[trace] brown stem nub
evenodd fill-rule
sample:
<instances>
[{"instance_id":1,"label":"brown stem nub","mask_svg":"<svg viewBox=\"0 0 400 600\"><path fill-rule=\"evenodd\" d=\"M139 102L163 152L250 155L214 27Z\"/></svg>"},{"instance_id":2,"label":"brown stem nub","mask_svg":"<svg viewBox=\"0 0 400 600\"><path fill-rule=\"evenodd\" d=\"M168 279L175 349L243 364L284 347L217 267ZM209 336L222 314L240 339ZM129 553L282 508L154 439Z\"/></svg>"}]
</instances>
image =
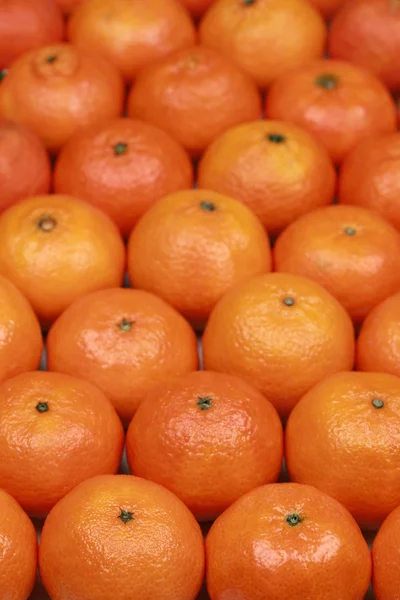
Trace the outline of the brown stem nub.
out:
<instances>
[{"instance_id":1,"label":"brown stem nub","mask_svg":"<svg viewBox=\"0 0 400 600\"><path fill-rule=\"evenodd\" d=\"M117 517L125 524L133 520L133 513L130 512L122 509L119 510L121 510L121 514Z\"/></svg>"},{"instance_id":2,"label":"brown stem nub","mask_svg":"<svg viewBox=\"0 0 400 600\"><path fill-rule=\"evenodd\" d=\"M203 411L207 410L213 406L213 402L211 397L199 397L198 399L197 406Z\"/></svg>"},{"instance_id":3,"label":"brown stem nub","mask_svg":"<svg viewBox=\"0 0 400 600\"><path fill-rule=\"evenodd\" d=\"M45 232L50 232L55 228L57 224L56 220L52 217L48 215L41 217L37 224L40 229Z\"/></svg>"},{"instance_id":4,"label":"brown stem nub","mask_svg":"<svg viewBox=\"0 0 400 600\"><path fill-rule=\"evenodd\" d=\"M132 328L133 324L133 321L130 321L124 318L119 324L121 331L126 332L130 332Z\"/></svg>"},{"instance_id":5,"label":"brown stem nub","mask_svg":"<svg viewBox=\"0 0 400 600\"><path fill-rule=\"evenodd\" d=\"M301 517L298 513L292 513L294 514L290 514L286 517L286 521L290 527L294 527L297 526L302 523L303 519Z\"/></svg>"},{"instance_id":6,"label":"brown stem nub","mask_svg":"<svg viewBox=\"0 0 400 600\"><path fill-rule=\"evenodd\" d=\"M49 407L47 402L40 402L35 406L36 410L40 413L44 413L49 411Z\"/></svg>"}]
</instances>

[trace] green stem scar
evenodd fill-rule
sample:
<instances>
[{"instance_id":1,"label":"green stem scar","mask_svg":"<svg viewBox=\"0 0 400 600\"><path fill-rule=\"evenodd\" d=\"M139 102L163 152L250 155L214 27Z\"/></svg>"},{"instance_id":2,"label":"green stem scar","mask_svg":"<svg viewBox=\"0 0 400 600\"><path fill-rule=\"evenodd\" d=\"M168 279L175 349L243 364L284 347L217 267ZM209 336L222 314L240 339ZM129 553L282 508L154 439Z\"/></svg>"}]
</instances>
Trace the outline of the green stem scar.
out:
<instances>
[{"instance_id":1,"label":"green stem scar","mask_svg":"<svg viewBox=\"0 0 400 600\"><path fill-rule=\"evenodd\" d=\"M51 55L47 57L46 62L50 64L54 63L57 59L57 56L55 55Z\"/></svg>"},{"instance_id":2,"label":"green stem scar","mask_svg":"<svg viewBox=\"0 0 400 600\"><path fill-rule=\"evenodd\" d=\"M128 146L127 144L123 142L119 142L113 146L114 153L117 157L118 156L125 154L127 150Z\"/></svg>"},{"instance_id":3,"label":"green stem scar","mask_svg":"<svg viewBox=\"0 0 400 600\"><path fill-rule=\"evenodd\" d=\"M122 509L119 510L121 510L121 514L117 517L125 524L133 520L133 513L130 512Z\"/></svg>"},{"instance_id":4,"label":"green stem scar","mask_svg":"<svg viewBox=\"0 0 400 600\"><path fill-rule=\"evenodd\" d=\"M271 133L267 135L268 142L269 141L276 144L280 144L286 141L286 139L284 135L273 133Z\"/></svg>"},{"instance_id":5,"label":"green stem scar","mask_svg":"<svg viewBox=\"0 0 400 600\"><path fill-rule=\"evenodd\" d=\"M199 397L198 399L197 406L203 411L207 410L213 406L213 403L212 398L208 397Z\"/></svg>"},{"instance_id":6,"label":"green stem scar","mask_svg":"<svg viewBox=\"0 0 400 600\"><path fill-rule=\"evenodd\" d=\"M294 527L297 526L302 523L303 520L299 514L295 513L291 514L290 514L286 517L286 521L287 523L290 527Z\"/></svg>"},{"instance_id":7,"label":"green stem scar","mask_svg":"<svg viewBox=\"0 0 400 600\"><path fill-rule=\"evenodd\" d=\"M380 409L384 407L384 403L381 399L377 398L375 398L372 400L372 404L376 409Z\"/></svg>"},{"instance_id":8,"label":"green stem scar","mask_svg":"<svg viewBox=\"0 0 400 600\"><path fill-rule=\"evenodd\" d=\"M285 298L284 298L283 302L286 306L290 307L294 305L295 303L295 299L291 297L287 297Z\"/></svg>"},{"instance_id":9,"label":"green stem scar","mask_svg":"<svg viewBox=\"0 0 400 600\"><path fill-rule=\"evenodd\" d=\"M3 69L1 70L0 71L0 82L4 79L7 74L8 70L7 69Z\"/></svg>"},{"instance_id":10,"label":"green stem scar","mask_svg":"<svg viewBox=\"0 0 400 600\"><path fill-rule=\"evenodd\" d=\"M36 410L40 413L44 413L49 411L49 407L47 402L40 402L35 406Z\"/></svg>"},{"instance_id":11,"label":"green stem scar","mask_svg":"<svg viewBox=\"0 0 400 600\"><path fill-rule=\"evenodd\" d=\"M212 212L216 210L216 207L214 203L206 201L202 201L204 202L201 202L200 207L205 211Z\"/></svg>"},{"instance_id":12,"label":"green stem scar","mask_svg":"<svg viewBox=\"0 0 400 600\"><path fill-rule=\"evenodd\" d=\"M353 236L356 235L357 232L355 228L349 226L344 228L344 233L349 236Z\"/></svg>"},{"instance_id":13,"label":"green stem scar","mask_svg":"<svg viewBox=\"0 0 400 600\"><path fill-rule=\"evenodd\" d=\"M39 220L37 224L40 229L45 232L50 232L55 228L57 224L55 219L48 215L46 215L39 219Z\"/></svg>"},{"instance_id":14,"label":"green stem scar","mask_svg":"<svg viewBox=\"0 0 400 600\"><path fill-rule=\"evenodd\" d=\"M323 74L319 76L318 76L316 80L316 85L322 88L327 90L331 90L335 89L338 85L339 83L339 79L336 75L332 74Z\"/></svg>"},{"instance_id":15,"label":"green stem scar","mask_svg":"<svg viewBox=\"0 0 400 600\"><path fill-rule=\"evenodd\" d=\"M124 318L119 324L121 331L126 332L130 332L132 328L133 324L133 321L128 321L128 320Z\"/></svg>"}]
</instances>

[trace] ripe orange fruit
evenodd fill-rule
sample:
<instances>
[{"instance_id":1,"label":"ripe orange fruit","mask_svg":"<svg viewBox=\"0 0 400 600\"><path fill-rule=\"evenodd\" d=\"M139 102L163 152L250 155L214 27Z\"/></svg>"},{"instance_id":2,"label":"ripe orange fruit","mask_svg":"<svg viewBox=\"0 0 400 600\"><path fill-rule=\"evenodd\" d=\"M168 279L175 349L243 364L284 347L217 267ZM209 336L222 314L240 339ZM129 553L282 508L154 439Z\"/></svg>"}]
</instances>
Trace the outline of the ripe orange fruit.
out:
<instances>
[{"instance_id":1,"label":"ripe orange fruit","mask_svg":"<svg viewBox=\"0 0 400 600\"><path fill-rule=\"evenodd\" d=\"M197 342L195 334L187 322L170 306L160 298L143 291L127 289L112 289L90 294L71 305L54 324L47 337L48 365L50 370L71 374L88 380L99 386L113 403L119 414L127 425L145 394L163 378L182 375L198 368Z\"/></svg>"},{"instance_id":2,"label":"ripe orange fruit","mask_svg":"<svg viewBox=\"0 0 400 600\"><path fill-rule=\"evenodd\" d=\"M319 13L306 0L215 0L200 23L199 35L201 43L222 52L253 78L257 85L263 88L267 87L280 75L289 69L302 65L323 55L327 33L325 25Z\"/></svg>"},{"instance_id":3,"label":"ripe orange fruit","mask_svg":"<svg viewBox=\"0 0 400 600\"><path fill-rule=\"evenodd\" d=\"M315 208L333 202L336 178L333 165L324 147L320 144L306 131L289 123L273 121L258 121L241 125L229 130L218 138L206 151L199 165L198 186L231 195L247 205L260 219L270 234L275 235L300 216Z\"/></svg>"},{"instance_id":4,"label":"ripe orange fruit","mask_svg":"<svg viewBox=\"0 0 400 600\"><path fill-rule=\"evenodd\" d=\"M233 288L219 301L211 314L203 338L203 348L204 364L206 369L229 373L242 377L257 387L274 405L282 417L286 418L297 401L314 385L331 373L352 368L354 359L354 332L349 316L339 303L322 287L309 279L289 274L273 273L254 278Z\"/></svg>"},{"instance_id":5,"label":"ripe orange fruit","mask_svg":"<svg viewBox=\"0 0 400 600\"><path fill-rule=\"evenodd\" d=\"M56 0L57 3L60 8L65 15L69 15L74 9L82 0Z\"/></svg>"},{"instance_id":6,"label":"ripe orange fruit","mask_svg":"<svg viewBox=\"0 0 400 600\"><path fill-rule=\"evenodd\" d=\"M341 203L361 206L374 210L389 221L400 231L400 208L398 200L400 193L400 183L398 177L400 166L400 133L386 134L381 137L373 137L358 144L355 148L346 158L342 166L340 174L338 195Z\"/></svg>"},{"instance_id":7,"label":"ripe orange fruit","mask_svg":"<svg viewBox=\"0 0 400 600\"><path fill-rule=\"evenodd\" d=\"M206 539L207 583L211 600L240 598L286 600L339 600L361 600L367 591L371 573L371 560L368 547L356 523L347 510L332 498L312 487L293 483L265 485L246 494L221 515L213 525Z\"/></svg>"},{"instance_id":8,"label":"ripe orange fruit","mask_svg":"<svg viewBox=\"0 0 400 600\"><path fill-rule=\"evenodd\" d=\"M128 99L128 112L130 117L137 117L158 126L172 134L192 155L199 156L216 137L234 125L259 118L261 110L261 101L256 87L249 77L226 58L213 50L199 46L194 46L165 58L147 67L139 73Z\"/></svg>"},{"instance_id":9,"label":"ripe orange fruit","mask_svg":"<svg viewBox=\"0 0 400 600\"><path fill-rule=\"evenodd\" d=\"M317 8L322 14L325 18L329 20L337 11L344 2L346 0L310 0L311 4Z\"/></svg>"},{"instance_id":10,"label":"ripe orange fruit","mask_svg":"<svg viewBox=\"0 0 400 600\"><path fill-rule=\"evenodd\" d=\"M400 289L400 234L386 221L373 212L359 207L335 205L318 209L302 217L288 227L279 237L274 249L274 263L277 271L305 276L315 280L326 288L348 311L356 324L361 323L374 306Z\"/></svg>"},{"instance_id":11,"label":"ripe orange fruit","mask_svg":"<svg viewBox=\"0 0 400 600\"><path fill-rule=\"evenodd\" d=\"M54 176L54 188L56 192L74 195L89 202L106 212L118 226L124 236L128 236L133 227L141 216L158 200L164 196L175 191L192 187L193 183L193 169L190 159L181 146L165 132L149 124L140 121L125 118L110 121L92 126L78 132L61 150L56 164Z\"/></svg>"},{"instance_id":12,"label":"ripe orange fruit","mask_svg":"<svg viewBox=\"0 0 400 600\"><path fill-rule=\"evenodd\" d=\"M142 600L161 600L167 598L178 600L194 600L201 586L204 572L204 549L201 531L193 516L180 500L164 488L152 482L126 475L95 477L79 485L52 510L44 525L41 541L39 559L41 577L52 600L62 600L66 598L95 598L99 600L138 598Z\"/></svg>"},{"instance_id":13,"label":"ripe orange fruit","mask_svg":"<svg viewBox=\"0 0 400 600\"><path fill-rule=\"evenodd\" d=\"M366 318L362 326L357 340L356 353L356 359L357 369L361 371L376 371L388 373L400 377L400 293L398 292L385 300L373 309Z\"/></svg>"},{"instance_id":14,"label":"ripe orange fruit","mask_svg":"<svg viewBox=\"0 0 400 600\"><path fill-rule=\"evenodd\" d=\"M207 190L196 189L178 192L165 197L159 201L145 214L131 234L128 247L128 271L133 287L149 291L164 299L192 322L194 326L201 329L207 320L212 309L225 292L236 284L257 275L271 271L271 253L268 237L261 223L249 209L233 198Z\"/></svg>"},{"instance_id":15,"label":"ripe orange fruit","mask_svg":"<svg viewBox=\"0 0 400 600\"><path fill-rule=\"evenodd\" d=\"M385 86L372 74L355 65L345 62L330 60L321 60L291 71L274 82L267 97L265 109L269 118L285 120L306 128L321 141L337 164L341 163L350 150L360 141L368 137L396 131L396 110L394 102Z\"/></svg>"},{"instance_id":16,"label":"ripe orange fruit","mask_svg":"<svg viewBox=\"0 0 400 600\"><path fill-rule=\"evenodd\" d=\"M9 600L25 600L29 598L36 579L37 561L37 538L34 526L17 502L6 492L0 489L0 545L2 556L0 571L0 597Z\"/></svg>"},{"instance_id":17,"label":"ripe orange fruit","mask_svg":"<svg viewBox=\"0 0 400 600\"><path fill-rule=\"evenodd\" d=\"M59 195L48 195L31 197L11 207L0 216L0 237L2 244L2 251L0 255L0 273L11 280L18 287L31 303L43 326L46 327L55 319L76 299L94 290L122 285L125 265L125 249L121 238L117 229L108 216L86 203L72 197Z\"/></svg>"},{"instance_id":18,"label":"ripe orange fruit","mask_svg":"<svg viewBox=\"0 0 400 600\"><path fill-rule=\"evenodd\" d=\"M213 520L243 494L260 485L277 481L281 470L283 454L283 434L280 419L270 402L257 390L237 377L208 371L199 371L187 374L170 382L164 382L149 393L136 412L127 433L127 455L130 468L134 474L156 482L170 490L183 501L200 521Z\"/></svg>"},{"instance_id":19,"label":"ripe orange fruit","mask_svg":"<svg viewBox=\"0 0 400 600\"><path fill-rule=\"evenodd\" d=\"M398 570L398 566L400 558L400 507L397 507L385 520L376 536L372 546L373 577L372 579L374 594L376 600L395 600L399 597L400 581Z\"/></svg>"},{"instance_id":20,"label":"ripe orange fruit","mask_svg":"<svg viewBox=\"0 0 400 600\"><path fill-rule=\"evenodd\" d=\"M26 299L10 281L1 276L0 278L0 382L23 372L39 368L43 345L40 325L30 305Z\"/></svg>"},{"instance_id":21,"label":"ripe orange fruit","mask_svg":"<svg viewBox=\"0 0 400 600\"><path fill-rule=\"evenodd\" d=\"M51 171L49 158L40 140L32 131L14 123L0 118L0 178L1 182L0 193L0 211L20 200L30 195L48 193L50 189ZM21 164L25 165L23 171L19 168Z\"/></svg>"},{"instance_id":22,"label":"ripe orange fruit","mask_svg":"<svg viewBox=\"0 0 400 600\"><path fill-rule=\"evenodd\" d=\"M9 66L16 59L24 53L32 49L49 44L59 42L63 39L64 26L61 12L54 0L37 0L33 2L29 0L0 0L0 70Z\"/></svg>"},{"instance_id":23,"label":"ripe orange fruit","mask_svg":"<svg viewBox=\"0 0 400 600\"><path fill-rule=\"evenodd\" d=\"M111 403L97 387L86 381L63 374L37 371L19 375L0 384L0 480L4 489L12 495L31 516L42 517L63 497L80 482L99 474L116 473L121 460L124 443L124 435L122 425Z\"/></svg>"},{"instance_id":24,"label":"ripe orange fruit","mask_svg":"<svg viewBox=\"0 0 400 600\"><path fill-rule=\"evenodd\" d=\"M187 12L180 3L173 0L148 0L144 3L134 0L84 0L73 12L68 25L68 37L72 43L83 49L103 55L113 62L127 81L132 81L142 67L149 65L163 57L194 44L196 37L194 25Z\"/></svg>"},{"instance_id":25,"label":"ripe orange fruit","mask_svg":"<svg viewBox=\"0 0 400 600\"><path fill-rule=\"evenodd\" d=\"M400 379L389 374L375 373L345 372L335 374L322 381L304 396L293 410L286 426L286 461L291 480L315 486L335 498L347 508L363 528L376 528L400 502L400 480L398 475L400 468Z\"/></svg>"},{"instance_id":26,"label":"ripe orange fruit","mask_svg":"<svg viewBox=\"0 0 400 600\"><path fill-rule=\"evenodd\" d=\"M371 71L384 82L387 87L394 91L400 91L400 75L398 63L398 57L400 53L400 4L398 0L353 0L344 4L331 23L329 38L329 52L331 57L349 61Z\"/></svg>"},{"instance_id":27,"label":"ripe orange fruit","mask_svg":"<svg viewBox=\"0 0 400 600\"><path fill-rule=\"evenodd\" d=\"M114 66L100 56L94 56L67 44L46 46L23 55L13 63L0 85L0 116L17 122L30 128L39 136L50 151L56 152L82 127L107 119L119 116L122 111L124 99L124 88L122 78Z\"/></svg>"}]
</instances>

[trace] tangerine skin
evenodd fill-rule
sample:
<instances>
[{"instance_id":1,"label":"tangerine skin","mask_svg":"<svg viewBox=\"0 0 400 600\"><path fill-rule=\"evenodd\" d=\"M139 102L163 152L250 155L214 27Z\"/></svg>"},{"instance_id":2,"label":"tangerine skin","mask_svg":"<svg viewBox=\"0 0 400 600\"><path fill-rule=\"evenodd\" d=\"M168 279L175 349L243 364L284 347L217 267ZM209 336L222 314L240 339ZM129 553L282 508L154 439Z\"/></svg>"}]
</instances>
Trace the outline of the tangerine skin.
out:
<instances>
[{"instance_id":1,"label":"tangerine skin","mask_svg":"<svg viewBox=\"0 0 400 600\"><path fill-rule=\"evenodd\" d=\"M19 375L0 384L0 480L2 487L13 496L30 516L43 518L61 498L82 481L95 475L118 472L124 445L124 434L122 425L110 402L96 386L86 381L58 373L38 371ZM36 409L38 402L48 402L48 412L39 413Z\"/></svg>"},{"instance_id":2,"label":"tangerine skin","mask_svg":"<svg viewBox=\"0 0 400 600\"><path fill-rule=\"evenodd\" d=\"M233 288L219 301L212 312L203 336L203 355L205 369L229 373L243 378L256 387L271 401L283 419L287 418L293 407L310 388L331 373L353 368L354 359L354 330L350 318L338 301L319 285L307 278L283 273L273 273L256 277ZM294 305L286 306L283 301L286 297L295 300Z\"/></svg>"},{"instance_id":3,"label":"tangerine skin","mask_svg":"<svg viewBox=\"0 0 400 600\"><path fill-rule=\"evenodd\" d=\"M0 549L2 558L0 564L0 598L10 600L29 600L36 579L37 563L37 537L35 529L31 521L16 501L4 490L0 489Z\"/></svg>"},{"instance_id":4,"label":"tangerine skin","mask_svg":"<svg viewBox=\"0 0 400 600\"><path fill-rule=\"evenodd\" d=\"M372 547L372 551L373 571L372 582L374 593L376 600L400 600L400 580L398 572L398 566L400 559L400 507L398 507L385 519L374 540Z\"/></svg>"},{"instance_id":5,"label":"tangerine skin","mask_svg":"<svg viewBox=\"0 0 400 600\"><path fill-rule=\"evenodd\" d=\"M24 372L37 369L40 363L43 346L43 341L39 322L30 304L17 288L7 279L0 275L0 382Z\"/></svg>"},{"instance_id":6,"label":"tangerine skin","mask_svg":"<svg viewBox=\"0 0 400 600\"><path fill-rule=\"evenodd\" d=\"M265 485L244 495L216 520L206 538L207 586L211 600L306 600L363 600L368 589L371 572L371 560L368 547L356 523L347 510L336 501L313 487L291 483ZM290 527L286 520L288 515L298 514L302 520L298 525Z\"/></svg>"},{"instance_id":7,"label":"tangerine skin","mask_svg":"<svg viewBox=\"0 0 400 600\"><path fill-rule=\"evenodd\" d=\"M65 373L86 379L97 385L112 402L124 423L128 424L141 401L149 390L162 379L198 369L197 340L193 330L184 318L162 299L144 291L128 289L111 289L90 294L71 305L56 322L49 332L47 340L48 362L49 370ZM119 327L123 319L133 324L130 331L124 331Z\"/></svg>"},{"instance_id":8,"label":"tangerine skin","mask_svg":"<svg viewBox=\"0 0 400 600\"><path fill-rule=\"evenodd\" d=\"M180 500L167 490L152 482L126 475L95 477L79 485L52 510L45 523L41 539L39 558L40 573L46 589L53 600L91 599L102 600L130 600L134 598L142 600L195 600L202 584L204 573L204 545L201 531L193 516ZM119 518L122 510L131 512L133 519L125 524Z\"/></svg>"},{"instance_id":9,"label":"tangerine skin","mask_svg":"<svg viewBox=\"0 0 400 600\"><path fill-rule=\"evenodd\" d=\"M118 226L123 236L127 237L140 218L157 201L164 196L175 191L192 187L194 178L192 164L184 149L170 136L159 128L135 119L123 118L109 121L80 130L63 148L59 154L54 173L54 189L56 193L64 193L76 196L93 204L108 214ZM116 154L116 150L122 143L127 145L126 151L121 154Z\"/></svg>"},{"instance_id":10,"label":"tangerine skin","mask_svg":"<svg viewBox=\"0 0 400 600\"><path fill-rule=\"evenodd\" d=\"M70 139L75 132L86 126L112 118L118 117L122 114L125 92L122 77L114 66L101 56L82 51L69 44L59 44L42 47L24 54L13 63L0 85L0 116L24 125L36 133L50 152L55 153Z\"/></svg>"},{"instance_id":11,"label":"tangerine skin","mask_svg":"<svg viewBox=\"0 0 400 600\"><path fill-rule=\"evenodd\" d=\"M131 470L134 474L159 483L179 497L193 513L197 520L205 522L213 520L244 493L262 484L277 481L281 470L283 454L283 432L279 416L268 400L257 390L239 378L229 375L207 371L197 371L164 383L151 390L139 407L127 432L127 457ZM200 408L198 404L200 398L211 398L212 406L208 408Z\"/></svg>"},{"instance_id":12,"label":"tangerine skin","mask_svg":"<svg viewBox=\"0 0 400 600\"><path fill-rule=\"evenodd\" d=\"M343 372L324 379L302 398L292 412L286 427L286 461L291 480L317 487L338 500L348 509L363 529L377 529L390 512L400 504L400 451L400 379L391 375L379 373ZM375 408L371 402L375 399L381 399L385 404L380 408Z\"/></svg>"},{"instance_id":13,"label":"tangerine skin","mask_svg":"<svg viewBox=\"0 0 400 600\"><path fill-rule=\"evenodd\" d=\"M387 89L375 76L362 68L343 61L329 60L319 60L293 70L283 75L273 83L266 98L265 111L268 118L288 121L306 129L311 133L325 146L334 162L338 165L342 163L346 155L360 142L371 136L379 136L397 130L397 117L395 104ZM318 79L327 75L332 76L336 82L325 87L318 84Z\"/></svg>"}]
</instances>

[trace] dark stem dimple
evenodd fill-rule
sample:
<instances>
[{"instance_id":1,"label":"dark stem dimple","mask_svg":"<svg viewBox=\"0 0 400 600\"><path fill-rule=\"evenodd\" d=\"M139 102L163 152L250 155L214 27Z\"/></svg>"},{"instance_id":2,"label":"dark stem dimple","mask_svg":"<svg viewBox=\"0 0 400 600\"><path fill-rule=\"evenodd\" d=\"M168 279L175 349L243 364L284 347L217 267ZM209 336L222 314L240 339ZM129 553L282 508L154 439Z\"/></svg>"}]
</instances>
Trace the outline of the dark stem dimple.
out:
<instances>
[{"instance_id":1,"label":"dark stem dimple","mask_svg":"<svg viewBox=\"0 0 400 600\"><path fill-rule=\"evenodd\" d=\"M375 398L372 400L372 404L376 409L380 409L384 407L384 403L381 399L377 398Z\"/></svg>"},{"instance_id":2,"label":"dark stem dimple","mask_svg":"<svg viewBox=\"0 0 400 600\"><path fill-rule=\"evenodd\" d=\"M283 299L283 303L287 306L290 307L294 305L295 303L295 299L291 297L287 297Z\"/></svg>"},{"instance_id":3,"label":"dark stem dimple","mask_svg":"<svg viewBox=\"0 0 400 600\"><path fill-rule=\"evenodd\" d=\"M316 85L327 90L331 90L335 89L338 85L339 81L339 79L336 75L327 73L321 75L317 77L316 81Z\"/></svg>"},{"instance_id":4,"label":"dark stem dimple","mask_svg":"<svg viewBox=\"0 0 400 600\"><path fill-rule=\"evenodd\" d=\"M203 411L207 410L213 406L213 402L211 397L199 397L198 399L197 406Z\"/></svg>"},{"instance_id":5,"label":"dark stem dimple","mask_svg":"<svg viewBox=\"0 0 400 600\"><path fill-rule=\"evenodd\" d=\"M55 55L51 55L46 58L46 62L50 64L54 63L57 59L57 56Z\"/></svg>"},{"instance_id":6,"label":"dark stem dimple","mask_svg":"<svg viewBox=\"0 0 400 600\"><path fill-rule=\"evenodd\" d=\"M3 69L1 70L0 71L0 82L4 79L7 74L8 70L7 69Z\"/></svg>"},{"instance_id":7,"label":"dark stem dimple","mask_svg":"<svg viewBox=\"0 0 400 600\"><path fill-rule=\"evenodd\" d=\"M290 527L294 527L302 523L303 519L301 517L298 513L292 513L294 514L290 514L286 517L286 521Z\"/></svg>"},{"instance_id":8,"label":"dark stem dimple","mask_svg":"<svg viewBox=\"0 0 400 600\"><path fill-rule=\"evenodd\" d=\"M116 156L120 156L126 153L128 146L127 144L123 142L119 142L113 146L114 153Z\"/></svg>"},{"instance_id":9,"label":"dark stem dimple","mask_svg":"<svg viewBox=\"0 0 400 600\"><path fill-rule=\"evenodd\" d=\"M119 324L121 331L126 332L130 332L132 328L133 324L133 321L130 321L124 318Z\"/></svg>"},{"instance_id":10,"label":"dark stem dimple","mask_svg":"<svg viewBox=\"0 0 400 600\"><path fill-rule=\"evenodd\" d=\"M200 205L200 206L203 210L208 212L212 212L216 210L216 207L214 203L207 201L202 201Z\"/></svg>"},{"instance_id":11,"label":"dark stem dimple","mask_svg":"<svg viewBox=\"0 0 400 600\"><path fill-rule=\"evenodd\" d=\"M40 413L44 413L49 411L49 407L47 402L40 402L35 406L36 410Z\"/></svg>"},{"instance_id":12,"label":"dark stem dimple","mask_svg":"<svg viewBox=\"0 0 400 600\"><path fill-rule=\"evenodd\" d=\"M242 0L242 5L245 6L250 6L255 4L256 0Z\"/></svg>"},{"instance_id":13,"label":"dark stem dimple","mask_svg":"<svg viewBox=\"0 0 400 600\"><path fill-rule=\"evenodd\" d=\"M348 226L344 228L344 233L348 236L355 236L357 232L355 228Z\"/></svg>"},{"instance_id":14,"label":"dark stem dimple","mask_svg":"<svg viewBox=\"0 0 400 600\"><path fill-rule=\"evenodd\" d=\"M268 141L269 141L276 144L280 144L284 142L285 142L286 139L284 135L273 133L267 134L267 136Z\"/></svg>"},{"instance_id":15,"label":"dark stem dimple","mask_svg":"<svg viewBox=\"0 0 400 600\"><path fill-rule=\"evenodd\" d=\"M45 232L50 232L55 228L57 224L56 220L52 217L48 215L44 215L46 216L41 217L38 222L37 224L39 228L40 229Z\"/></svg>"},{"instance_id":16,"label":"dark stem dimple","mask_svg":"<svg viewBox=\"0 0 400 600\"><path fill-rule=\"evenodd\" d=\"M122 509L120 509L121 511L120 515L117 517L125 524L133 520L133 513Z\"/></svg>"}]
</instances>

